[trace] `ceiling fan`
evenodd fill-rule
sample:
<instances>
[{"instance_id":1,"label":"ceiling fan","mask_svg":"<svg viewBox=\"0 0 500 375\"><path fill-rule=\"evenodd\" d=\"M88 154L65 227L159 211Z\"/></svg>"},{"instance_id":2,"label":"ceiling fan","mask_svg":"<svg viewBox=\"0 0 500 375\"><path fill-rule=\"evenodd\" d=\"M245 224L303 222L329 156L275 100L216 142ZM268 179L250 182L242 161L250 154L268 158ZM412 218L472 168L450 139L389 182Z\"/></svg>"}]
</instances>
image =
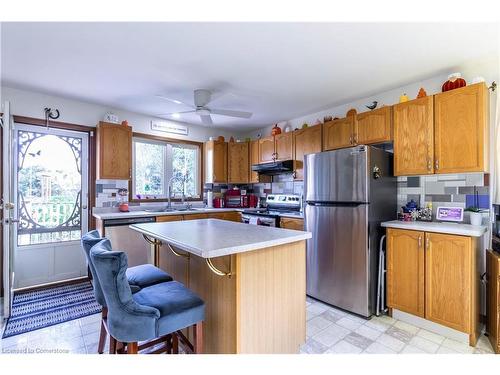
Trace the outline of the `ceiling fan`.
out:
<instances>
[{"instance_id":1,"label":"ceiling fan","mask_svg":"<svg viewBox=\"0 0 500 375\"><path fill-rule=\"evenodd\" d=\"M194 92L194 105L186 103L160 95L155 95L158 97L177 104L182 104L192 108L192 110L186 111L163 114L159 114L158 116L172 116L187 113L194 113L200 116L202 123L206 125L213 125L211 114L240 118L244 118L249 119L252 115L252 113L243 111L222 109L217 109L206 107L212 99L212 94L210 90L204 89L196 89Z\"/></svg>"}]
</instances>

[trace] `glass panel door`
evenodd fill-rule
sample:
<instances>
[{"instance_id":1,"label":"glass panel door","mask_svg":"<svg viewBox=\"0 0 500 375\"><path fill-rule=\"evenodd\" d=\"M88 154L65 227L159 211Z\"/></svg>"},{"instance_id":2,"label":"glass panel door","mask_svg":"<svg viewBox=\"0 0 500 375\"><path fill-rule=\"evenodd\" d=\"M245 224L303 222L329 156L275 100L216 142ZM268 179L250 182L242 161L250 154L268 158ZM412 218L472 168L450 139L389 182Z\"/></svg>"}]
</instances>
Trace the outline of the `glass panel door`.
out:
<instances>
[{"instance_id":1,"label":"glass panel door","mask_svg":"<svg viewBox=\"0 0 500 375\"><path fill-rule=\"evenodd\" d=\"M17 280L16 286L26 286L30 284L57 281L66 277L80 276L82 265L79 254L74 251L80 252L79 243L82 233L87 231L88 181L87 170L88 153L87 155L88 141L86 133L15 124L16 151L15 162L16 205L19 221L16 232L17 253L21 280ZM38 261L43 263L42 272L33 269L22 250L39 249L35 253ZM60 257L71 259L77 263L72 265ZM33 253L29 252L32 260Z\"/></svg>"}]
</instances>

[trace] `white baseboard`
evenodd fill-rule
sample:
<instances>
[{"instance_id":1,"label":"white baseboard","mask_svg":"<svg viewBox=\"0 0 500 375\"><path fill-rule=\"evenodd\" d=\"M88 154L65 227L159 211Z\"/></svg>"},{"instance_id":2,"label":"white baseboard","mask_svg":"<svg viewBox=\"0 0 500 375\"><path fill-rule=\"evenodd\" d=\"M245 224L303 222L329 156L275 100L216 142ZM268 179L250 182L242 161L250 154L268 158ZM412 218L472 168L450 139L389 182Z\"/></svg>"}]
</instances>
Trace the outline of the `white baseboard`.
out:
<instances>
[{"instance_id":1,"label":"white baseboard","mask_svg":"<svg viewBox=\"0 0 500 375\"><path fill-rule=\"evenodd\" d=\"M418 327L432 332L457 341L469 344L469 335L465 333L459 331L442 325L423 318L400 311L393 308L392 315L393 318L413 325Z\"/></svg>"}]
</instances>

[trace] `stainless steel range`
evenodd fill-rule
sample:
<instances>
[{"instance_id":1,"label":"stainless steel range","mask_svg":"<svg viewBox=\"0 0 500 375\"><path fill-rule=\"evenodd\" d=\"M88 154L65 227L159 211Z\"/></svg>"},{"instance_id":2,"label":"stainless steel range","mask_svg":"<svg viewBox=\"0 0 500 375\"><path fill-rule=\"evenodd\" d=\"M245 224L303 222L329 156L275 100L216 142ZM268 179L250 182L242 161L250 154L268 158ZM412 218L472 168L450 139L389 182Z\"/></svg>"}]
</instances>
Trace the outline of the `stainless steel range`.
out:
<instances>
[{"instance_id":1,"label":"stainless steel range","mask_svg":"<svg viewBox=\"0 0 500 375\"><path fill-rule=\"evenodd\" d=\"M244 210L242 213L242 222L255 225L260 225L274 227L279 227L280 220L280 216L297 217L301 217L302 201L300 195L286 194L268 194L266 198L266 208Z\"/></svg>"}]
</instances>

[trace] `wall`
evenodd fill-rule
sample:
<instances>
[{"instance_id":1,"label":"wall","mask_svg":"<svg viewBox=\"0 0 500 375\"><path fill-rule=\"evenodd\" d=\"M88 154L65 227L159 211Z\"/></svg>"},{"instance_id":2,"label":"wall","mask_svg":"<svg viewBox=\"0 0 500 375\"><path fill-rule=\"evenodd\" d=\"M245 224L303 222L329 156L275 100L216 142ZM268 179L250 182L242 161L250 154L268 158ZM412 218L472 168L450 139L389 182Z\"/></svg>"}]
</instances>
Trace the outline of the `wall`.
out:
<instances>
[{"instance_id":1,"label":"wall","mask_svg":"<svg viewBox=\"0 0 500 375\"><path fill-rule=\"evenodd\" d=\"M44 107L57 108L60 112L60 117L57 121L77 124L87 126L94 126L110 111L117 115L121 121L126 119L136 132L151 134L171 138L204 142L211 136L223 135L227 139L233 136L240 137L244 134L219 128L185 124L188 128L188 136L160 132L151 130L151 121L154 117L135 113L109 107L41 93L3 86L0 90L0 104L9 101L11 105L11 113L15 115L39 118L44 118ZM96 186L96 207L108 207L116 205L117 200L116 193L119 187L128 187L127 181L111 180L98 180Z\"/></svg>"},{"instance_id":2,"label":"wall","mask_svg":"<svg viewBox=\"0 0 500 375\"><path fill-rule=\"evenodd\" d=\"M94 126L103 119L105 113L111 111L119 117L120 121L127 120L135 132L147 133L171 138L197 141L204 142L211 136L215 136L222 135L227 138L231 136L240 136L241 134L223 129L194 125L188 125L189 131L187 136L159 132L151 130L151 122L155 117L135 113L109 107L104 105L94 104L37 92L2 86L0 93L0 102L10 101L11 105L11 114L37 118L44 118L44 108L47 107L59 109L61 115L58 121L71 123L88 126Z\"/></svg>"},{"instance_id":3,"label":"wall","mask_svg":"<svg viewBox=\"0 0 500 375\"><path fill-rule=\"evenodd\" d=\"M384 105L392 105L398 103L401 94L406 93L410 99L416 98L419 88L423 86L429 96L430 95L441 92L441 86L447 79L448 74L440 74L425 80L411 83L369 96L353 100L341 105L331 107L321 110L296 118L286 120L279 122L281 128L289 124L293 129L301 127L303 123L314 124L318 120L323 121L323 117L329 115L340 118L345 117L347 111L352 108L356 109L358 113L368 111L365 105L370 104L374 101L378 101L378 107ZM499 83L500 72L498 56L490 59L472 62L450 69L450 72L461 72L463 77L467 82L471 82L473 78L479 76L483 77L488 85L493 81ZM270 135L273 124L269 126L246 133L246 137L258 138L259 133L265 136ZM496 103L495 100L496 95L491 95L491 119L494 119Z\"/></svg>"}]
</instances>

